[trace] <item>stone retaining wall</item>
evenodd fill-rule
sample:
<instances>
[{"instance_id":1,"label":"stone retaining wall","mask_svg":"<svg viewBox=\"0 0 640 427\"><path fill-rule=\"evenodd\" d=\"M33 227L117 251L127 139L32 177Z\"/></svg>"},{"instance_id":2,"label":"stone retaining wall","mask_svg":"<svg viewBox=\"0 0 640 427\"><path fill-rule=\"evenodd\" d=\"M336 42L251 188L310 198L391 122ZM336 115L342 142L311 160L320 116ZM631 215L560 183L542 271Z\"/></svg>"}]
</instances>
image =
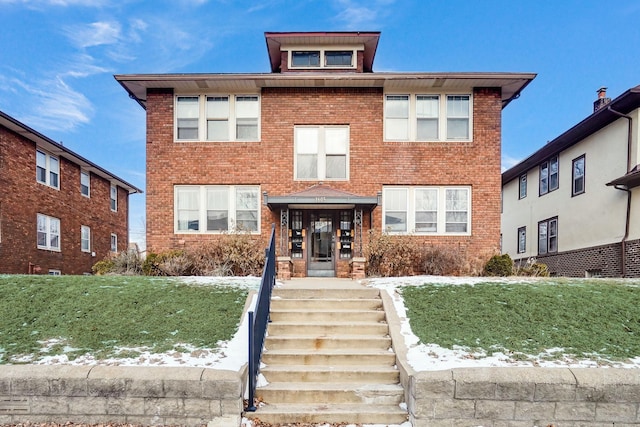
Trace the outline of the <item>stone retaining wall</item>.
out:
<instances>
[{"instance_id":1,"label":"stone retaining wall","mask_svg":"<svg viewBox=\"0 0 640 427\"><path fill-rule=\"evenodd\" d=\"M222 427L239 426L243 405L243 387L246 370L239 372L189 367L149 367L42 365L0 366L0 424L54 422L95 423L126 423L148 425L173 425Z\"/></svg>"}]
</instances>

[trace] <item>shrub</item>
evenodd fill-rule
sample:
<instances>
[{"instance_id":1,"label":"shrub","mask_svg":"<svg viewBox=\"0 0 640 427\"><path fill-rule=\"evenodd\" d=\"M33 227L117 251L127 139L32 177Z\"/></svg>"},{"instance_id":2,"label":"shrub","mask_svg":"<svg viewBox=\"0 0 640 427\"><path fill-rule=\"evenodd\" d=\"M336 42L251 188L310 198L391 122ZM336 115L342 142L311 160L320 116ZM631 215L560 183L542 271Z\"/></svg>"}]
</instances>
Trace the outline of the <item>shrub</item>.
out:
<instances>
[{"instance_id":1,"label":"shrub","mask_svg":"<svg viewBox=\"0 0 640 427\"><path fill-rule=\"evenodd\" d=\"M525 264L521 264L516 267L514 273L519 276L544 277L549 277L550 274L547 265L542 263L537 262L535 258L529 258Z\"/></svg>"},{"instance_id":2,"label":"shrub","mask_svg":"<svg viewBox=\"0 0 640 427\"><path fill-rule=\"evenodd\" d=\"M99 275L104 275L112 272L113 267L114 265L113 260L109 259L104 259L97 262L92 266L92 270L94 274Z\"/></svg>"},{"instance_id":3,"label":"shrub","mask_svg":"<svg viewBox=\"0 0 640 427\"><path fill-rule=\"evenodd\" d=\"M513 274L513 262L511 258L507 253L503 255L495 255L490 258L485 265L483 273L486 276L509 276Z\"/></svg>"},{"instance_id":4,"label":"shrub","mask_svg":"<svg viewBox=\"0 0 640 427\"><path fill-rule=\"evenodd\" d=\"M115 274L138 275L142 273L142 261L139 253L137 249L132 248L130 249L109 255L102 260L95 263L92 267L93 273L98 275Z\"/></svg>"},{"instance_id":5,"label":"shrub","mask_svg":"<svg viewBox=\"0 0 640 427\"><path fill-rule=\"evenodd\" d=\"M420 255L420 263L425 274L432 275L459 275L466 272L465 266L466 262L464 254L459 248L455 248L444 246L425 246Z\"/></svg>"},{"instance_id":6,"label":"shrub","mask_svg":"<svg viewBox=\"0 0 640 427\"><path fill-rule=\"evenodd\" d=\"M395 276L403 276L415 274L416 267L419 263L420 255L420 250L416 242L412 239L399 236L391 236L387 233L382 233L376 230L370 230L368 243L365 247L365 257L367 261L367 274L370 276L390 277Z\"/></svg>"},{"instance_id":7,"label":"shrub","mask_svg":"<svg viewBox=\"0 0 640 427\"><path fill-rule=\"evenodd\" d=\"M248 275L261 276L264 263L264 245L262 240L246 232L240 231L221 235L219 239L209 242L190 250L188 254L192 262L193 275L229 276L244 276Z\"/></svg>"},{"instance_id":8,"label":"shrub","mask_svg":"<svg viewBox=\"0 0 640 427\"><path fill-rule=\"evenodd\" d=\"M183 250L170 250L160 253L149 253L142 265L142 270L145 275L150 276L177 276L192 275L192 270L193 262Z\"/></svg>"}]
</instances>

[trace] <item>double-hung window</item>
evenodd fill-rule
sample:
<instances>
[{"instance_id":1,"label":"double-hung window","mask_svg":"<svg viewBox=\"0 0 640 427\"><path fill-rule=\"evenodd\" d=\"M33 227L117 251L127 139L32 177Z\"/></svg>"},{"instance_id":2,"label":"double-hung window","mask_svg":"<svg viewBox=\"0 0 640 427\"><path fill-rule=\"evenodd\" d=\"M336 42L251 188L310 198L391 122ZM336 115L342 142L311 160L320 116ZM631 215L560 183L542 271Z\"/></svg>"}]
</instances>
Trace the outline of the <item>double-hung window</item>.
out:
<instances>
[{"instance_id":1,"label":"double-hung window","mask_svg":"<svg viewBox=\"0 0 640 427\"><path fill-rule=\"evenodd\" d=\"M59 163L59 159L40 150L36 150L36 178L38 182L54 188L59 189L59 176L60 170Z\"/></svg>"},{"instance_id":2,"label":"double-hung window","mask_svg":"<svg viewBox=\"0 0 640 427\"><path fill-rule=\"evenodd\" d=\"M86 197L90 197L90 173L86 171L81 171L80 176L80 191L82 195Z\"/></svg>"},{"instance_id":3,"label":"double-hung window","mask_svg":"<svg viewBox=\"0 0 640 427\"><path fill-rule=\"evenodd\" d=\"M240 230L242 231L259 232L260 223L259 187L255 186L191 185L175 186L175 233L216 233Z\"/></svg>"},{"instance_id":4,"label":"double-hung window","mask_svg":"<svg viewBox=\"0 0 640 427\"><path fill-rule=\"evenodd\" d=\"M90 252L91 250L91 243L90 245L91 238L91 234L90 227L82 225L81 228L81 251L84 252Z\"/></svg>"},{"instance_id":5,"label":"double-hung window","mask_svg":"<svg viewBox=\"0 0 640 427\"><path fill-rule=\"evenodd\" d=\"M558 156L554 156L540 165L539 174L539 194L543 195L555 190L558 189L559 183L559 169Z\"/></svg>"},{"instance_id":6,"label":"double-hung window","mask_svg":"<svg viewBox=\"0 0 640 427\"><path fill-rule=\"evenodd\" d=\"M517 234L518 236L517 248L517 252L518 254L525 253L526 251L526 227L520 227Z\"/></svg>"},{"instance_id":7,"label":"double-hung window","mask_svg":"<svg viewBox=\"0 0 640 427\"><path fill-rule=\"evenodd\" d=\"M41 214L37 214L37 248L47 250L60 251L60 219Z\"/></svg>"},{"instance_id":8,"label":"double-hung window","mask_svg":"<svg viewBox=\"0 0 640 427\"><path fill-rule=\"evenodd\" d=\"M223 95L210 95L176 96L176 102L175 133L177 141L259 141L260 97L252 94L240 95L221 94Z\"/></svg>"},{"instance_id":9,"label":"double-hung window","mask_svg":"<svg viewBox=\"0 0 640 427\"><path fill-rule=\"evenodd\" d=\"M471 194L470 187L461 186L451 187L404 187L388 186L383 189L383 229L392 233L434 234L441 235L451 234L466 235L470 234L471 226L470 200Z\"/></svg>"},{"instance_id":10,"label":"double-hung window","mask_svg":"<svg viewBox=\"0 0 640 427\"><path fill-rule=\"evenodd\" d=\"M558 219L557 217L538 222L538 254L542 255L550 253L556 253L558 250L558 231L557 227Z\"/></svg>"},{"instance_id":11,"label":"double-hung window","mask_svg":"<svg viewBox=\"0 0 640 427\"><path fill-rule=\"evenodd\" d=\"M467 94L454 95L450 94L386 94L384 100L384 135L386 141L469 141L471 137L471 96Z\"/></svg>"},{"instance_id":12,"label":"double-hung window","mask_svg":"<svg viewBox=\"0 0 640 427\"><path fill-rule=\"evenodd\" d=\"M572 196L576 196L585 192L585 155L583 155L573 160L572 171Z\"/></svg>"},{"instance_id":13,"label":"double-hung window","mask_svg":"<svg viewBox=\"0 0 640 427\"><path fill-rule=\"evenodd\" d=\"M114 252L118 252L118 237L117 235L112 233L110 237L110 251L116 253Z\"/></svg>"},{"instance_id":14,"label":"double-hung window","mask_svg":"<svg viewBox=\"0 0 640 427\"><path fill-rule=\"evenodd\" d=\"M117 187L118 186L112 185L110 187L110 207L113 212L117 211L117 198L118 194Z\"/></svg>"},{"instance_id":15,"label":"double-hung window","mask_svg":"<svg viewBox=\"0 0 640 427\"><path fill-rule=\"evenodd\" d=\"M348 180L349 160L349 126L297 126L294 128L295 154L294 174L296 180Z\"/></svg>"},{"instance_id":16,"label":"double-hung window","mask_svg":"<svg viewBox=\"0 0 640 427\"><path fill-rule=\"evenodd\" d=\"M519 177L519 199L521 199L526 198L527 194L527 174L525 173Z\"/></svg>"}]
</instances>

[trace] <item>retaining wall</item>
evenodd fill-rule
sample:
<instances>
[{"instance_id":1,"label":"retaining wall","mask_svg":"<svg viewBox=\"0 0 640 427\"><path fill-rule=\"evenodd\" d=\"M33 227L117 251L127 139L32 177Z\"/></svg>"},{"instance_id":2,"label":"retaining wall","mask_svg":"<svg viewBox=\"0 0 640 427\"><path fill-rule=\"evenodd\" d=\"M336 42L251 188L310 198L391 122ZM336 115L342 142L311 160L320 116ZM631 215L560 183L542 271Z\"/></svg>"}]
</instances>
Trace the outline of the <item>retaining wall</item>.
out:
<instances>
[{"instance_id":1,"label":"retaining wall","mask_svg":"<svg viewBox=\"0 0 640 427\"><path fill-rule=\"evenodd\" d=\"M239 426L243 403L243 387L246 368L239 372L189 367L150 367L42 365L17 365L13 366L0 366L0 424L53 422L63 424L67 422L96 424L103 423L124 423L148 425L173 425L221 427Z\"/></svg>"}]
</instances>

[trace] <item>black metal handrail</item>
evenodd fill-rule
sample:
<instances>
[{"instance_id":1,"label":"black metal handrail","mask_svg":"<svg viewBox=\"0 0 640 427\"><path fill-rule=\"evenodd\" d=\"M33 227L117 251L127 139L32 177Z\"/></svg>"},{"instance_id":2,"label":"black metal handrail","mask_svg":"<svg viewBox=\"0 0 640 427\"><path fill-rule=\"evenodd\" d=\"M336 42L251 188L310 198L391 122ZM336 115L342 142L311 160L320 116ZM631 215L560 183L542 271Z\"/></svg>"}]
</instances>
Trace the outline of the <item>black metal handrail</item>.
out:
<instances>
[{"instance_id":1,"label":"black metal handrail","mask_svg":"<svg viewBox=\"0 0 640 427\"><path fill-rule=\"evenodd\" d=\"M270 303L272 290L275 284L276 275L275 240L275 224L273 224L268 248L266 249L265 262L254 316L254 311L248 311L249 332L248 343L248 398L246 411L252 412L256 411L255 400L255 393L261 358L267 327L269 320Z\"/></svg>"}]
</instances>

